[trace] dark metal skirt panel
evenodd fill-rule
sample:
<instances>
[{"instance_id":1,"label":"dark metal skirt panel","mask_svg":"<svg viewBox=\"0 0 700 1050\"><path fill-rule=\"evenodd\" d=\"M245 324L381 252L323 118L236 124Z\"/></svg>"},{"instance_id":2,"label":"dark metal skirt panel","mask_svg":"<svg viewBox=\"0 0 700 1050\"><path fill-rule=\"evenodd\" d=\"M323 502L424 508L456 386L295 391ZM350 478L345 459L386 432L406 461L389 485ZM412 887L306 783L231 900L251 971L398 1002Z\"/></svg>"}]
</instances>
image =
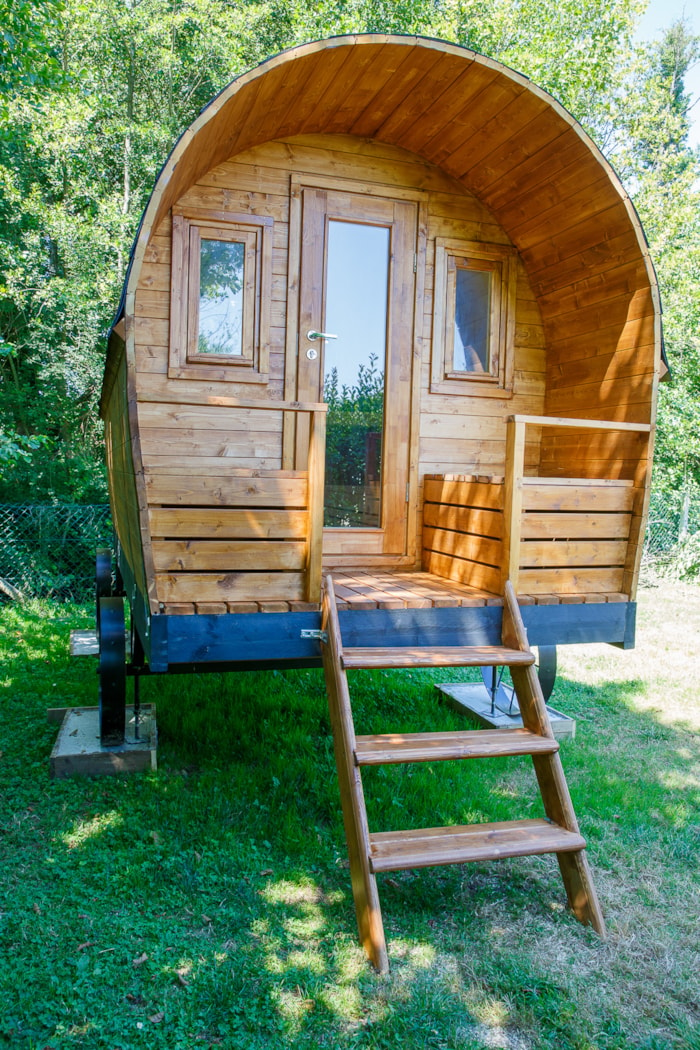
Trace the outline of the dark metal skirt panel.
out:
<instances>
[{"instance_id":1,"label":"dark metal skirt panel","mask_svg":"<svg viewBox=\"0 0 700 1050\"><path fill-rule=\"evenodd\" d=\"M320 642L317 638L302 637L301 631L320 630L320 614L316 612L283 612L184 616L164 615L152 616L148 625L146 649L151 671L158 673L184 665L196 665L198 670L244 669L284 666L321 666ZM500 606L383 610L346 610L339 613L345 643L350 647L419 646L475 646L499 644L502 612ZM522 607L522 613L531 645L558 645L604 642L628 648L634 645L635 603L592 604Z\"/></svg>"}]
</instances>

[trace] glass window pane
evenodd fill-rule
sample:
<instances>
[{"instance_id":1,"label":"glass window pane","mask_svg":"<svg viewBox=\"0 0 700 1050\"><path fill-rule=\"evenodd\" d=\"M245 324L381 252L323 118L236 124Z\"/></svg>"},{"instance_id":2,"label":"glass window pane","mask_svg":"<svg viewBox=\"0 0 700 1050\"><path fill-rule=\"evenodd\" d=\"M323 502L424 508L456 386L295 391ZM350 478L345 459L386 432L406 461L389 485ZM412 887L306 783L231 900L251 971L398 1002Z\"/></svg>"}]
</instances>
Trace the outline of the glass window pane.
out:
<instances>
[{"instance_id":1,"label":"glass window pane","mask_svg":"<svg viewBox=\"0 0 700 1050\"><path fill-rule=\"evenodd\" d=\"M473 270L458 266L456 270L453 371L488 372L490 367L489 327L491 304L491 272L487 271Z\"/></svg>"},{"instance_id":2,"label":"glass window pane","mask_svg":"<svg viewBox=\"0 0 700 1050\"><path fill-rule=\"evenodd\" d=\"M379 527L381 515L380 499L389 266L390 230L386 227L330 220L327 252L325 331L338 335L337 340L326 340L324 348L324 397L329 406L327 439L324 524L335 527Z\"/></svg>"},{"instance_id":3,"label":"glass window pane","mask_svg":"<svg viewBox=\"0 0 700 1050\"><path fill-rule=\"evenodd\" d=\"M243 352L243 297L245 258L245 243L201 238L200 246L200 276L198 353L241 356Z\"/></svg>"}]
</instances>

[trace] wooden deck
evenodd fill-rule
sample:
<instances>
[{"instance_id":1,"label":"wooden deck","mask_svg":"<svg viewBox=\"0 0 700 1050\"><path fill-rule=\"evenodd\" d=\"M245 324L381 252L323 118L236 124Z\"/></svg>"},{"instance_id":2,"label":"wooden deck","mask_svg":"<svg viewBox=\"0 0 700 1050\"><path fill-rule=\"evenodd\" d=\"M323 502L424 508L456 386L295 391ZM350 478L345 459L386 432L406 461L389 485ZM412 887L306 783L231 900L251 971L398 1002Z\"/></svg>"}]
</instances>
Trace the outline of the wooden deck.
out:
<instances>
[{"instance_id":1,"label":"wooden deck","mask_svg":"<svg viewBox=\"0 0 700 1050\"><path fill-rule=\"evenodd\" d=\"M480 590L425 572L406 572L374 571L363 568L351 569L339 569L332 572L338 608L364 610L379 608L386 609L468 607L502 605L503 599L495 594ZM180 615L237 613L318 611L318 604L299 601L264 601L165 603L163 610L167 615ZM518 594L519 605L585 604L629 601L629 597L622 593L584 593L563 595L547 594Z\"/></svg>"}]
</instances>

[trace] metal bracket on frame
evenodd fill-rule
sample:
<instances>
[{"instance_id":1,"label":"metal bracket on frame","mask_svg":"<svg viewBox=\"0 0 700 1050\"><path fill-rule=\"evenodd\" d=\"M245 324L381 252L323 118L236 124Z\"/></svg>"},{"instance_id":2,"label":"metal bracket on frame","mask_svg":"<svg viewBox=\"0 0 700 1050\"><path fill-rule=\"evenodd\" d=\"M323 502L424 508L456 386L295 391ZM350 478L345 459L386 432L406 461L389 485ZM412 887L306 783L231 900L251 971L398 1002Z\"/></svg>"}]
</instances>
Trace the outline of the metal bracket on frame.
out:
<instances>
[{"instance_id":1,"label":"metal bracket on frame","mask_svg":"<svg viewBox=\"0 0 700 1050\"><path fill-rule=\"evenodd\" d=\"M318 629L301 629L300 636L303 639L316 639L326 644L328 643L328 634L326 631Z\"/></svg>"}]
</instances>

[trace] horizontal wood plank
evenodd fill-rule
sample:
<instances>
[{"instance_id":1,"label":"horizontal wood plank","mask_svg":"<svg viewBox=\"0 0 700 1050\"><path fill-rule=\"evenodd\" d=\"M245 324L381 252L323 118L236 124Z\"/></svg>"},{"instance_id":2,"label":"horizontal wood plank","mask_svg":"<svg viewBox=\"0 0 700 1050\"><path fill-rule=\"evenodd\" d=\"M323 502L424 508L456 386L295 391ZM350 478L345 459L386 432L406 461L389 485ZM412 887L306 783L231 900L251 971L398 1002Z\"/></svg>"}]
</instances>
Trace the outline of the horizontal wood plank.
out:
<instances>
[{"instance_id":1,"label":"horizontal wood plank","mask_svg":"<svg viewBox=\"0 0 700 1050\"><path fill-rule=\"evenodd\" d=\"M630 512L633 506L634 494L631 483L612 484L584 479L576 479L574 484L565 482L557 483L560 479L549 479L547 484L534 483L531 479L524 479L522 501L523 511L577 511L598 513L607 511Z\"/></svg>"},{"instance_id":2,"label":"horizontal wood plank","mask_svg":"<svg viewBox=\"0 0 700 1050\"><path fill-rule=\"evenodd\" d=\"M525 729L484 729L468 731L401 734L386 734L356 737L355 757L358 765L370 765L523 755L539 753L552 753L558 750L559 744L552 738L539 736Z\"/></svg>"},{"instance_id":3,"label":"horizontal wood plank","mask_svg":"<svg viewBox=\"0 0 700 1050\"><path fill-rule=\"evenodd\" d=\"M453 556L494 566L500 566L503 555L503 546L502 541L465 533L429 527L425 527L423 531L423 546L425 550L435 551Z\"/></svg>"},{"instance_id":4,"label":"horizontal wood plank","mask_svg":"<svg viewBox=\"0 0 700 1050\"><path fill-rule=\"evenodd\" d=\"M642 433L648 433L651 428L649 424L641 424L591 419L580 419L552 416L533 416L521 414L517 414L512 417L516 423L522 423L526 425L588 429L594 430L601 429L616 431L632 431Z\"/></svg>"},{"instance_id":5,"label":"horizontal wood plank","mask_svg":"<svg viewBox=\"0 0 700 1050\"><path fill-rule=\"evenodd\" d=\"M278 410L269 410L234 406L230 407L211 404L204 406L180 403L181 404L146 402L141 402L139 406L139 424L142 429L160 428L165 430L194 431L213 431L234 432L249 430L279 434L282 428L282 412Z\"/></svg>"},{"instance_id":6,"label":"horizontal wood plank","mask_svg":"<svg viewBox=\"0 0 700 1050\"><path fill-rule=\"evenodd\" d=\"M154 538L247 539L303 539L306 533L308 519L305 511L273 510L257 510L217 509L167 508L153 507L150 512L151 533Z\"/></svg>"},{"instance_id":7,"label":"horizontal wood plank","mask_svg":"<svg viewBox=\"0 0 700 1050\"><path fill-rule=\"evenodd\" d=\"M266 570L273 571L300 570L304 567L306 549L304 542L264 540L214 540L192 539L188 540L153 540L154 563L157 572L199 571L211 571L234 572L248 570Z\"/></svg>"},{"instance_id":8,"label":"horizontal wood plank","mask_svg":"<svg viewBox=\"0 0 700 1050\"><path fill-rule=\"evenodd\" d=\"M627 543L623 540L578 540L556 539L554 540L526 540L520 544L520 566L526 568L543 567L624 566L627 552Z\"/></svg>"},{"instance_id":9,"label":"horizontal wood plank","mask_svg":"<svg viewBox=\"0 0 700 1050\"><path fill-rule=\"evenodd\" d=\"M622 592L623 568L540 568L538 569L522 569L519 574L518 589L527 594L576 594Z\"/></svg>"},{"instance_id":10,"label":"horizontal wood plank","mask_svg":"<svg viewBox=\"0 0 700 1050\"><path fill-rule=\"evenodd\" d=\"M459 583L495 594L499 594L501 587L502 571L480 563L459 559L437 552L423 550L423 567L431 573Z\"/></svg>"},{"instance_id":11,"label":"horizontal wood plank","mask_svg":"<svg viewBox=\"0 0 700 1050\"><path fill-rule=\"evenodd\" d=\"M164 602L240 601L303 600L305 580L303 573L267 572L233 572L224 574L191 572L178 574L156 574L156 584L159 601Z\"/></svg>"},{"instance_id":12,"label":"horizontal wood plank","mask_svg":"<svg viewBox=\"0 0 700 1050\"><path fill-rule=\"evenodd\" d=\"M355 669L421 667L448 667L531 666L535 659L532 652L510 649L500 646L469 646L425 647L417 648L405 646L401 648L380 647L364 648L344 648L342 656L343 666L347 669Z\"/></svg>"},{"instance_id":13,"label":"horizontal wood plank","mask_svg":"<svg viewBox=\"0 0 700 1050\"><path fill-rule=\"evenodd\" d=\"M307 475L306 471L289 471L276 468L268 468L261 464L253 468L241 466L235 460L230 462L228 458L218 456L190 458L172 455L151 455L143 460L148 474L187 477L194 476L242 479L257 478L282 479L306 481Z\"/></svg>"},{"instance_id":14,"label":"horizontal wood plank","mask_svg":"<svg viewBox=\"0 0 700 1050\"><path fill-rule=\"evenodd\" d=\"M526 820L496 823L378 833L370 834L370 863L374 872L419 868L428 866L560 852L579 851L585 847L585 841L580 834L570 832L545 820Z\"/></svg>"},{"instance_id":15,"label":"horizontal wood plank","mask_svg":"<svg viewBox=\"0 0 700 1050\"><path fill-rule=\"evenodd\" d=\"M236 465L246 462L253 467L264 461L271 469L280 466L282 450L281 430L277 432L248 430L244 428L225 431L181 429L144 428L140 431L144 454L149 456L166 455L178 455L196 461L199 456L208 458L219 457Z\"/></svg>"},{"instance_id":16,"label":"horizontal wood plank","mask_svg":"<svg viewBox=\"0 0 700 1050\"><path fill-rule=\"evenodd\" d=\"M445 481L433 479L426 479L424 486L424 502L431 502L483 508L493 510L503 510L503 485L477 482Z\"/></svg>"},{"instance_id":17,"label":"horizontal wood plank","mask_svg":"<svg viewBox=\"0 0 700 1050\"><path fill-rule=\"evenodd\" d=\"M503 512L478 509L445 504L425 503L423 509L423 519L424 525L454 530L497 539L502 539L503 533Z\"/></svg>"},{"instance_id":18,"label":"horizontal wood plank","mask_svg":"<svg viewBox=\"0 0 700 1050\"><path fill-rule=\"evenodd\" d=\"M288 509L305 507L307 495L307 478L269 477L255 477L250 475L242 477L221 476L217 477L200 476L156 475L148 474L146 480L149 502L153 503L185 506L190 505L241 507L262 507Z\"/></svg>"},{"instance_id":19,"label":"horizontal wood plank","mask_svg":"<svg viewBox=\"0 0 700 1050\"><path fill-rule=\"evenodd\" d=\"M532 511L522 516L521 538L525 540L544 539L554 540L593 537L600 539L626 539L629 534L631 517L630 513L601 512L597 513L557 512L552 513Z\"/></svg>"}]
</instances>

